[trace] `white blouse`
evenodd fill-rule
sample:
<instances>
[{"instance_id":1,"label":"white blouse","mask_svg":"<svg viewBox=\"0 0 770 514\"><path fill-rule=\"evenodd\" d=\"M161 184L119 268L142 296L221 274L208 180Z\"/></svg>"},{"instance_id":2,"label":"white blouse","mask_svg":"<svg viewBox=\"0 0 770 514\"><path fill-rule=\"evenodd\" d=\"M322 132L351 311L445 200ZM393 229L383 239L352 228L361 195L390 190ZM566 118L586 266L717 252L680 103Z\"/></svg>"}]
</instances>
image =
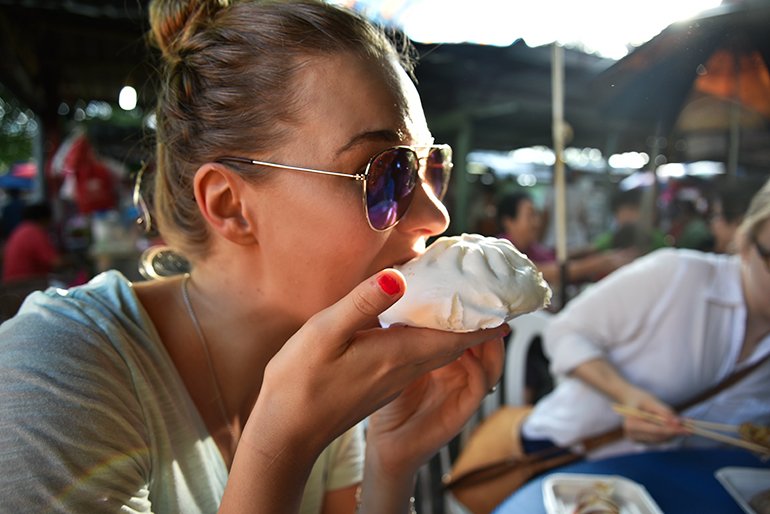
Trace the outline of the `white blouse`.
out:
<instances>
[{"instance_id":1,"label":"white blouse","mask_svg":"<svg viewBox=\"0 0 770 514\"><path fill-rule=\"evenodd\" d=\"M737 257L666 248L656 251L625 266L583 292L553 319L545 333L544 347L558 384L554 391L539 401L523 426L523 435L533 438L548 438L562 446L570 446L588 436L598 434L621 424L621 418L611 408L612 400L581 381L565 376L578 365L597 357L603 357L616 367L627 380L655 395L672 406L682 403L713 386L736 370L751 364L770 352L770 336L766 336L747 360L737 363L745 332L746 312L740 277L741 260ZM707 401L687 409L683 415L700 419L728 423L751 422L770 425L770 360L742 380ZM596 451L593 456L639 451L650 447L627 441L622 441ZM708 446L716 443L694 436L673 441L669 446Z\"/></svg>"}]
</instances>

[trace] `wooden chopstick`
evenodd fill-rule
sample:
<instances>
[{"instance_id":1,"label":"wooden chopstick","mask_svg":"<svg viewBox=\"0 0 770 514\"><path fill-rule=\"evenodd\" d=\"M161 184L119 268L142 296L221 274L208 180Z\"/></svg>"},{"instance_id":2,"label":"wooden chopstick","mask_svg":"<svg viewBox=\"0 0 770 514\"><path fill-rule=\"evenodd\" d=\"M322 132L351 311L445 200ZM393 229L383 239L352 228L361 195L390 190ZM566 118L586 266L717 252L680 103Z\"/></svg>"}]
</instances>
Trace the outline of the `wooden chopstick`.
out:
<instances>
[{"instance_id":1,"label":"wooden chopstick","mask_svg":"<svg viewBox=\"0 0 770 514\"><path fill-rule=\"evenodd\" d=\"M742 439L726 435L719 432L702 427L690 420L684 420L683 425L694 434L699 435L703 437L737 446L755 452L766 455L770 455L770 448ZM619 404L613 404L612 409L619 414L625 416L632 416L644 419L660 425L666 424L666 420L660 415L643 411L633 407Z\"/></svg>"},{"instance_id":2,"label":"wooden chopstick","mask_svg":"<svg viewBox=\"0 0 770 514\"><path fill-rule=\"evenodd\" d=\"M723 432L739 432L739 426L737 425L714 422L693 419L691 418L682 418L683 424L688 425L696 426L707 429L715 430Z\"/></svg>"},{"instance_id":3,"label":"wooden chopstick","mask_svg":"<svg viewBox=\"0 0 770 514\"><path fill-rule=\"evenodd\" d=\"M736 425L699 420L691 418L680 418L682 424L686 425L697 426L701 428L726 432L738 432L740 427ZM658 415L637 409L626 405L618 404L613 404L613 409L621 415L630 415L644 418L653 421L665 422L664 418Z\"/></svg>"},{"instance_id":4,"label":"wooden chopstick","mask_svg":"<svg viewBox=\"0 0 770 514\"><path fill-rule=\"evenodd\" d=\"M663 417L657 414L641 410L634 407L615 403L611 406L615 412L623 416L631 416L636 417L650 421L659 425L664 425L668 423Z\"/></svg>"}]
</instances>

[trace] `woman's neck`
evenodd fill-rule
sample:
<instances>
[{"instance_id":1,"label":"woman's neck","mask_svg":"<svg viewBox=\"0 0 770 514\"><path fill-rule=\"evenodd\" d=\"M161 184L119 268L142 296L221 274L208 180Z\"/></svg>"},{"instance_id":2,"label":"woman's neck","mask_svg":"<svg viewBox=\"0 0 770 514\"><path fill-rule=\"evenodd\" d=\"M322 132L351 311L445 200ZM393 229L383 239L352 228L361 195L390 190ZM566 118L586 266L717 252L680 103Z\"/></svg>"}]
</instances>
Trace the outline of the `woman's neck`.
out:
<instances>
[{"instance_id":1,"label":"woman's neck","mask_svg":"<svg viewBox=\"0 0 770 514\"><path fill-rule=\"evenodd\" d=\"M228 464L232 458L232 450L249 417L260 391L264 372L268 362L299 327L287 325L285 317L258 302L257 288L252 288L248 301L237 288L227 281L233 280L224 274L216 277L202 269L196 269L187 283L187 292L194 315L186 308L181 278L140 283L134 289L153 322L187 390ZM196 322L200 327L200 335L196 329Z\"/></svg>"},{"instance_id":2,"label":"woman's neck","mask_svg":"<svg viewBox=\"0 0 770 514\"><path fill-rule=\"evenodd\" d=\"M265 368L267 364L286 342L301 326L301 321L291 321L286 314L277 310L253 282L247 287L238 286L237 273L217 276L202 269L193 271L189 285L191 299L195 305L198 318L220 381L220 387L229 412L236 416L241 426L245 424L259 393Z\"/></svg>"},{"instance_id":3,"label":"woman's neck","mask_svg":"<svg viewBox=\"0 0 770 514\"><path fill-rule=\"evenodd\" d=\"M742 361L752 355L758 344L766 337L770 334L770 302L765 296L760 293L748 283L747 277L742 272L741 277L743 293L746 306L746 316L744 338L739 360Z\"/></svg>"}]
</instances>

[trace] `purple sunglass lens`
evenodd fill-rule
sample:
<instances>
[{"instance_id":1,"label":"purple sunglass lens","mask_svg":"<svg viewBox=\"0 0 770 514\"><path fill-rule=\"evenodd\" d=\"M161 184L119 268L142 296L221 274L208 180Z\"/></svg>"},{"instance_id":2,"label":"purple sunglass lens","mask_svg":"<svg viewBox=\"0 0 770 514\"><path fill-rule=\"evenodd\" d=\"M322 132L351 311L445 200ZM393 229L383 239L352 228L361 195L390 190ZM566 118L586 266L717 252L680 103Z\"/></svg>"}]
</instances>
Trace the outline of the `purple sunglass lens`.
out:
<instances>
[{"instance_id":1,"label":"purple sunglass lens","mask_svg":"<svg viewBox=\"0 0 770 514\"><path fill-rule=\"evenodd\" d=\"M449 169L448 165L451 159L448 150L441 148L433 148L428 155L426 165L426 179L437 198L441 200L446 192L449 176Z\"/></svg>"},{"instance_id":2,"label":"purple sunglass lens","mask_svg":"<svg viewBox=\"0 0 770 514\"><path fill-rule=\"evenodd\" d=\"M393 148L385 151L374 157L370 166L367 181L366 198L367 212L371 226L378 230L383 230L395 224L404 214L410 205L416 184L419 164L417 157L413 150L406 148Z\"/></svg>"}]
</instances>

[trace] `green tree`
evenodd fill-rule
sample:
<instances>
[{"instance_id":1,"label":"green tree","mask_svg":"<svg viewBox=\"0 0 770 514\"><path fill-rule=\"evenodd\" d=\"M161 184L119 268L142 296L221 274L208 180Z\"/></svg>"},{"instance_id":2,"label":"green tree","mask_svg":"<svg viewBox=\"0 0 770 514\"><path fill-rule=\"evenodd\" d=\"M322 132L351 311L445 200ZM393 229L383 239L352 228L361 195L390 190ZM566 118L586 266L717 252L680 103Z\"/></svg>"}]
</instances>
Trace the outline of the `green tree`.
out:
<instances>
[{"instance_id":1,"label":"green tree","mask_svg":"<svg viewBox=\"0 0 770 514\"><path fill-rule=\"evenodd\" d=\"M14 162L26 161L33 157L33 141L39 130L39 124L33 112L22 105L11 95L9 91L0 85L0 174L5 173Z\"/></svg>"}]
</instances>

